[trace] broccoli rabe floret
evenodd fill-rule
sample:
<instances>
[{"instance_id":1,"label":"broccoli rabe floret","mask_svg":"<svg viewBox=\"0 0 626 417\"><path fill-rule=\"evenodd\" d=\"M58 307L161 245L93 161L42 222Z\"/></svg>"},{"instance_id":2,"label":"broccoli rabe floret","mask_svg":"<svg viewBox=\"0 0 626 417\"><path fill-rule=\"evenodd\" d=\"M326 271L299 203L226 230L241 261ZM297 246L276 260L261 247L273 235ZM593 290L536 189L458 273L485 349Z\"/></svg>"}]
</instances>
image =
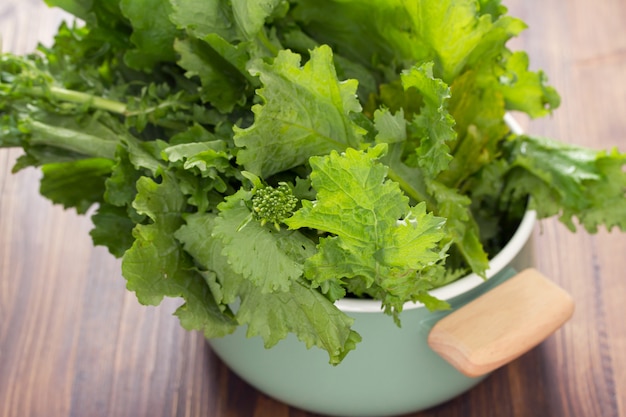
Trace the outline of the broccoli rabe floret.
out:
<instances>
[{"instance_id":1,"label":"broccoli rabe floret","mask_svg":"<svg viewBox=\"0 0 626 417\"><path fill-rule=\"evenodd\" d=\"M260 221L263 226L267 223L272 223L278 231L280 229L280 225L284 220L292 215L298 203L298 198L294 196L292 191L288 184L280 182L276 188L270 186L266 186L262 188L258 188L252 198L252 210L256 219Z\"/></svg>"}]
</instances>

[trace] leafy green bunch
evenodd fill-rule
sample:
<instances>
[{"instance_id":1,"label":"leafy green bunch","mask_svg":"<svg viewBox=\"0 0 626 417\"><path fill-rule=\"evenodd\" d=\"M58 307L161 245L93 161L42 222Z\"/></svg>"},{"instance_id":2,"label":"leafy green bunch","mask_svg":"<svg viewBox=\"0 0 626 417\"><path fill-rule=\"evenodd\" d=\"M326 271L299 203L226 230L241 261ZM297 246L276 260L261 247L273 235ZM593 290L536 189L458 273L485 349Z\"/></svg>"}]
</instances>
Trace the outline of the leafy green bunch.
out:
<instances>
[{"instance_id":1,"label":"leafy green bunch","mask_svg":"<svg viewBox=\"0 0 626 417\"><path fill-rule=\"evenodd\" d=\"M574 231L577 223L593 233L601 226L626 230L626 155L616 151L597 151L512 132L504 119L507 112L517 111L538 118L558 107L559 97L541 72L529 71L527 54L509 50L505 43L526 28L496 0L350 0L46 0L78 17L75 23L62 23L53 43L25 56L0 54L0 145L24 149L13 170L39 166L43 173L40 192L54 202L83 214L94 206L92 240L122 259L122 273L141 303L156 305L165 297L182 297L185 302L176 313L185 329L199 329L209 338L223 336L245 325L249 336L261 336L268 348L292 332L308 346L324 348L335 365L360 341L350 318L333 304L346 296L375 298L398 322L405 302L421 302L433 310L447 306L428 292L471 271L484 276L490 256L503 245L528 205L542 217L557 216Z\"/></svg>"}]
</instances>

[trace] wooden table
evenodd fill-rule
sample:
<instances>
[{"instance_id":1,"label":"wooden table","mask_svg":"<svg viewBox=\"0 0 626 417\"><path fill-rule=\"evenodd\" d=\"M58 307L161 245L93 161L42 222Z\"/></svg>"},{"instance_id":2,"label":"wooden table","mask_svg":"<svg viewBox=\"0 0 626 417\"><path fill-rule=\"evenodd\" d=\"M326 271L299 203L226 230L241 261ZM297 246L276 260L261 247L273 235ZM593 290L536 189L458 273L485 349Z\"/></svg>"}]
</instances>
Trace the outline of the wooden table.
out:
<instances>
[{"instance_id":1,"label":"wooden table","mask_svg":"<svg viewBox=\"0 0 626 417\"><path fill-rule=\"evenodd\" d=\"M184 332L171 314L178 303L170 300L157 309L140 306L132 293L126 292L118 261L101 248L92 248L89 234L90 220L50 204L38 195L38 172L30 169L11 176L10 168L19 153L14 150L0 150L0 417L198 416L304 417L312 415L285 405L259 393L228 371L212 353L200 334ZM541 222L534 235L537 267L572 294L578 307L572 320L537 348L495 373L473 390L445 404L412 417L436 416L603 417L626 416L626 321L624 315L626 292L626 234L601 232L596 235L572 234L554 220ZM563 97L563 105L552 117L524 124L531 133L595 147L626 149L626 3L622 0L507 0L511 13L525 20L531 28L512 44L530 52L532 69L543 68ZM47 9L39 0L1 0L0 25L4 50L23 53L32 49L37 41L49 41L63 13Z\"/></svg>"}]
</instances>

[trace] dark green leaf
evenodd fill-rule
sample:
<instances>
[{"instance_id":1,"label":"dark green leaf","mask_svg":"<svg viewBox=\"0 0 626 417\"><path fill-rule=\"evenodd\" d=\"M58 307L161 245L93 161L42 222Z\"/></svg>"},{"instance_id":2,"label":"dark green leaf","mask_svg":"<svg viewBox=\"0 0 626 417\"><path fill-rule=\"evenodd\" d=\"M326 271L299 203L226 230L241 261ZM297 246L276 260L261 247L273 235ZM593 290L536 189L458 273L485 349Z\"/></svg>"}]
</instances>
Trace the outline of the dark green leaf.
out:
<instances>
[{"instance_id":1,"label":"dark green leaf","mask_svg":"<svg viewBox=\"0 0 626 417\"><path fill-rule=\"evenodd\" d=\"M100 202L104 193L106 178L110 175L113 165L113 161L101 158L90 158L71 162L57 163L52 163L42 166L43 177L41 181L40 193L57 204L61 204L66 208L75 208L78 213L83 214L95 203Z\"/></svg>"}]
</instances>

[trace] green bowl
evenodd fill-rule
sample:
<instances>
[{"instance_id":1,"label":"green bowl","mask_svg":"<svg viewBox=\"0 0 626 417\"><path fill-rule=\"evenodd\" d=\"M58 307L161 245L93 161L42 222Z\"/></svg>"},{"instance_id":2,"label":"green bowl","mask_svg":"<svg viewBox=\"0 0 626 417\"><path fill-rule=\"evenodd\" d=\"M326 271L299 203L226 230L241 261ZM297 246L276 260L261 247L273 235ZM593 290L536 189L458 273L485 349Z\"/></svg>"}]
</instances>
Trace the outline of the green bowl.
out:
<instances>
[{"instance_id":1,"label":"green bowl","mask_svg":"<svg viewBox=\"0 0 626 417\"><path fill-rule=\"evenodd\" d=\"M531 264L530 238L535 222L535 212L528 211L516 232L504 249L491 260L487 281L473 274L431 292L437 297L449 301L453 308L444 312L431 312L418 303L408 303L401 314L402 327L397 327L391 317L382 313L380 302L373 300L339 300L336 305L355 319L353 328L360 333L363 339L341 364L335 367L329 365L327 352L317 349L308 349L292 335L270 349L265 349L261 338L246 338L246 328L241 328L231 335L208 341L216 354L240 377L259 390L270 396L293 406L316 413L340 416L389 416L422 410L444 402L468 390L480 382L486 375L475 378L466 377L429 348L427 338L431 328L438 320L503 282Z\"/></svg>"}]
</instances>

